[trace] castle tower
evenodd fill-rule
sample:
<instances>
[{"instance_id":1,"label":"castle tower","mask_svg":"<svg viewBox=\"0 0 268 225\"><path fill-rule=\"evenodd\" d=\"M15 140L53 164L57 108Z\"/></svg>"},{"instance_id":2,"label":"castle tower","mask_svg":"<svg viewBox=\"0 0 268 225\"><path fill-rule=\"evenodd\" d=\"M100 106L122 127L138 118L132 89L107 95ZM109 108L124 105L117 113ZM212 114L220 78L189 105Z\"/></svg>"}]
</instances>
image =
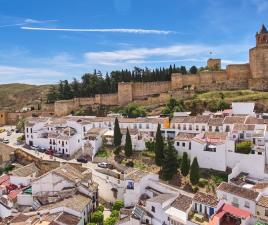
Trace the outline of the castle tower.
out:
<instances>
[{"instance_id":1,"label":"castle tower","mask_svg":"<svg viewBox=\"0 0 268 225\"><path fill-rule=\"evenodd\" d=\"M256 33L256 46L258 47L268 45L268 32L265 26L263 24L259 32Z\"/></svg>"},{"instance_id":2,"label":"castle tower","mask_svg":"<svg viewBox=\"0 0 268 225\"><path fill-rule=\"evenodd\" d=\"M260 31L256 33L256 47L252 48L249 52L249 56L251 75L250 88L258 90L268 90L268 32L265 26L263 24L260 30Z\"/></svg>"}]
</instances>

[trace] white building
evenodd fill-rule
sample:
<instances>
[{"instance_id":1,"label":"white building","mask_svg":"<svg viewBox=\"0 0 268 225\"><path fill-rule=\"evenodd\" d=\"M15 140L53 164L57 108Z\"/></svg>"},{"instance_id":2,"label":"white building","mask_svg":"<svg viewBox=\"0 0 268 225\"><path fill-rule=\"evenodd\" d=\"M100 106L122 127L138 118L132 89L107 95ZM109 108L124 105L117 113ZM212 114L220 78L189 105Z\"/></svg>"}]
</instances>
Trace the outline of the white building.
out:
<instances>
[{"instance_id":1,"label":"white building","mask_svg":"<svg viewBox=\"0 0 268 225\"><path fill-rule=\"evenodd\" d=\"M255 191L245 188L230 183L222 182L217 189L216 194L217 192L217 197L221 200L238 208L245 210L249 212L253 215L255 215L256 211L256 201L259 193Z\"/></svg>"}]
</instances>

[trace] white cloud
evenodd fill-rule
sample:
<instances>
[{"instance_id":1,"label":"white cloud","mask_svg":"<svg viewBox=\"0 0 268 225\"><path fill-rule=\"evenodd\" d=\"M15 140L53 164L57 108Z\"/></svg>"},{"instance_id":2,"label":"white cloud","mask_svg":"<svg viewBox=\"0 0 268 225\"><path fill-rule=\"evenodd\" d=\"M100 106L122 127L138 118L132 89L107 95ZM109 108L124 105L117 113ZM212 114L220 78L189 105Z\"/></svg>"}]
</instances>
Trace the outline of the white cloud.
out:
<instances>
[{"instance_id":1,"label":"white cloud","mask_svg":"<svg viewBox=\"0 0 268 225\"><path fill-rule=\"evenodd\" d=\"M159 48L136 48L125 50L106 51L94 52L89 52L85 53L86 62L91 64L108 65L123 65L126 63L130 64L141 63L143 64L148 63L161 63L168 62L185 61L200 62L208 57L222 56L227 55L231 53L236 54L248 51L248 46L244 45L239 46L225 45L220 46L198 45L189 45L181 44L179 45L175 45ZM211 50L213 52L212 56L210 54Z\"/></svg>"},{"instance_id":2,"label":"white cloud","mask_svg":"<svg viewBox=\"0 0 268 225\"><path fill-rule=\"evenodd\" d=\"M64 78L66 74L62 72L51 69L41 68L22 67L8 66L4 65L0 65L0 76L6 79L2 79L0 83L19 82L21 83L26 81L32 84L37 83L50 83L51 79L57 80L62 79Z\"/></svg>"},{"instance_id":3,"label":"white cloud","mask_svg":"<svg viewBox=\"0 0 268 225\"><path fill-rule=\"evenodd\" d=\"M34 27L22 26L21 29L27 30L46 31L55 31L74 32L92 32L111 33L125 33L144 34L162 34L166 35L172 33L174 33L174 31L164 30L146 29L138 29L124 28L106 29L85 29L67 28L58 28L40 27Z\"/></svg>"},{"instance_id":4,"label":"white cloud","mask_svg":"<svg viewBox=\"0 0 268 225\"><path fill-rule=\"evenodd\" d=\"M25 18L27 19L16 19L21 21L20 22L14 23L15 22L11 23L2 25L0 25L0 28L11 27L22 26L34 24L44 24L58 21L56 20L37 20L29 18Z\"/></svg>"}]
</instances>

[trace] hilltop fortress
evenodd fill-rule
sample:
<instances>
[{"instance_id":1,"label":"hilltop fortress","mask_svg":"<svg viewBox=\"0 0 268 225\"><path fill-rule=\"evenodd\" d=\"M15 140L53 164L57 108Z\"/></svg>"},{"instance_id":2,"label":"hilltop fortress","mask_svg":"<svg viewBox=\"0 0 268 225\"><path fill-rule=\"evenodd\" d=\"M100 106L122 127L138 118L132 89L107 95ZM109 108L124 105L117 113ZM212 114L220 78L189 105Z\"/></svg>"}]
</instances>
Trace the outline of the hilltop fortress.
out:
<instances>
[{"instance_id":1,"label":"hilltop fortress","mask_svg":"<svg viewBox=\"0 0 268 225\"><path fill-rule=\"evenodd\" d=\"M263 24L260 31L256 33L256 47L249 49L249 63L243 64L235 64L227 65L225 70L221 69L221 59L209 59L207 63L208 70L203 71L197 74L192 74L184 75L177 73L171 75L171 81L159 82L143 82L118 83L118 92L113 94L99 94L91 98L75 98L71 100L64 100L55 102L54 108L56 116L62 116L68 114L81 106L94 105L122 106L132 102L144 104L164 103L172 96L185 97L196 91L227 90L232 90L247 89L268 91L268 32L265 26Z\"/></svg>"}]
</instances>

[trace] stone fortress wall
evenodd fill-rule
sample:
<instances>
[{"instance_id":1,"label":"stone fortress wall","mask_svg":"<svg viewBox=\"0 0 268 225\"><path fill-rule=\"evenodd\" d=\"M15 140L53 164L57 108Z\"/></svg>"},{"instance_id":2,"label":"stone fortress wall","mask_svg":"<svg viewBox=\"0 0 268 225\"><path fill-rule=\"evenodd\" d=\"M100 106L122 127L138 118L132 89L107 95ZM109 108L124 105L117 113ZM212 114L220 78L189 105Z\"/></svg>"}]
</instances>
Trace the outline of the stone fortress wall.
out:
<instances>
[{"instance_id":1,"label":"stone fortress wall","mask_svg":"<svg viewBox=\"0 0 268 225\"><path fill-rule=\"evenodd\" d=\"M256 33L256 47L249 50L249 63L243 64L237 64L227 65L226 70L221 70L221 59L209 59L207 63L209 70L200 72L199 74L186 75L178 74L172 74L171 81L159 82L143 82L118 83L118 93L97 95L91 98L76 98L71 100L57 101L54 106L54 111L56 116L62 116L68 114L81 106L92 105L124 106L133 101L138 103L145 104L164 103L172 96L179 96L182 98L189 96L191 91L231 90L248 89L268 91L268 31L263 24L259 32Z\"/></svg>"}]
</instances>

